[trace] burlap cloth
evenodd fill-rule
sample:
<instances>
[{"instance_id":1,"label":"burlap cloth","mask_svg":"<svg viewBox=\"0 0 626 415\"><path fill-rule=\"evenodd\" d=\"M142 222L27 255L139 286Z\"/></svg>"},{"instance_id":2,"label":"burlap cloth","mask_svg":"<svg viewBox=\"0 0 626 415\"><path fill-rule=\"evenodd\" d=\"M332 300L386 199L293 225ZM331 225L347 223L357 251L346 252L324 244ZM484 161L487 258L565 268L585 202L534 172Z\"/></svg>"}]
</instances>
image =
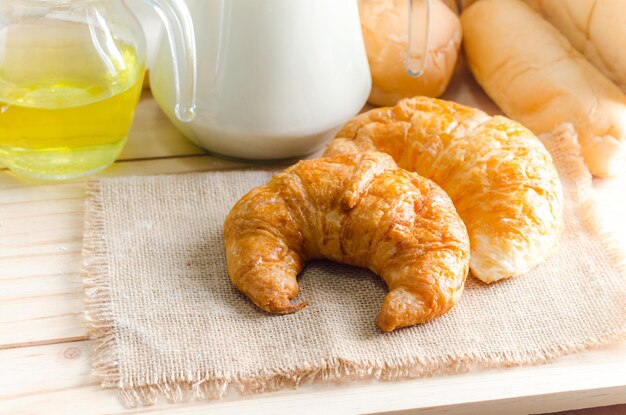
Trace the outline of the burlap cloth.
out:
<instances>
[{"instance_id":1,"label":"burlap cloth","mask_svg":"<svg viewBox=\"0 0 626 415\"><path fill-rule=\"evenodd\" d=\"M86 207L83 274L86 297L86 313L91 337L95 340L94 367L104 387L118 389L127 405L154 403L161 394L173 401L195 398L216 398L224 396L231 386L245 393L270 391L315 380L342 380L371 377L392 380L468 370L472 367L496 367L540 363L564 354L588 349L626 337L626 281L622 257L608 235L600 233L591 195L591 178L580 161L572 130L565 128L543 140L553 156L565 189L565 224L559 247L549 260L526 275L488 286L470 276L462 300L449 314L425 324L384 335L373 323L386 291L378 277L366 271L324 261L308 265L300 278L302 295L310 305L296 314L275 317L260 311L232 286L227 275L222 237L222 222L233 203L251 188L270 180L269 171L237 171L104 179L89 183Z\"/></svg>"}]
</instances>

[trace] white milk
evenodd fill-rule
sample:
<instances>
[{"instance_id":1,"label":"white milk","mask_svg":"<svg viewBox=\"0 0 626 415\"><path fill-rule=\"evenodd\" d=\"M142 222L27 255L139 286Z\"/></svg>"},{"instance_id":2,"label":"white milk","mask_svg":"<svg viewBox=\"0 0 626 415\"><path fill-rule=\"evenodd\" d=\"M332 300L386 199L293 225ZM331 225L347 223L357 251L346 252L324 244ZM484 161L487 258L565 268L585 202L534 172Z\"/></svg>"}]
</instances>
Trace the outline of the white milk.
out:
<instances>
[{"instance_id":1,"label":"white milk","mask_svg":"<svg viewBox=\"0 0 626 415\"><path fill-rule=\"evenodd\" d=\"M324 145L344 123L362 108L370 92L371 80L362 38L356 0L186 0L194 21L198 60L198 101L196 118L191 123L181 123L173 114L175 103L174 79L168 42L164 36L151 73L151 85L156 100L181 131L200 146L221 154L250 159L273 159L307 155Z\"/></svg>"}]
</instances>

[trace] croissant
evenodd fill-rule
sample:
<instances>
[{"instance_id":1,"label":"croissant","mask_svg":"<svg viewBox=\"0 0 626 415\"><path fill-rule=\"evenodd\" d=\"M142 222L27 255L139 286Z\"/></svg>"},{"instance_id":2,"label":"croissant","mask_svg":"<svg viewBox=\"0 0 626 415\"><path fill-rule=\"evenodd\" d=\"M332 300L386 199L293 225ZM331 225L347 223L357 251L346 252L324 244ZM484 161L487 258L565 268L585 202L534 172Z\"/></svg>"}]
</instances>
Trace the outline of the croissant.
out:
<instances>
[{"instance_id":1,"label":"croissant","mask_svg":"<svg viewBox=\"0 0 626 415\"><path fill-rule=\"evenodd\" d=\"M475 276L487 283L522 274L548 257L555 246L561 229L563 204L561 185L549 153L532 133L518 123L501 116L491 117L481 111L455 103L426 97L417 97L401 101L397 106L372 110L358 116L346 124L326 150L325 155L351 154L371 150L378 150L390 154L399 166L433 180L449 194L459 214L467 226L472 250L470 268Z\"/></svg>"},{"instance_id":2,"label":"croissant","mask_svg":"<svg viewBox=\"0 0 626 415\"><path fill-rule=\"evenodd\" d=\"M236 203L225 220L224 235L228 271L233 284L263 310L278 314L293 313L307 304L297 298L299 287L296 278L306 260L323 258L369 269L380 276L390 290L375 321L381 330L387 331L428 321L447 312L460 298L469 267L469 241L466 229L447 194L430 180L399 168L390 156L376 151L356 154L302 161L274 176L268 184L253 189Z\"/></svg>"}]
</instances>

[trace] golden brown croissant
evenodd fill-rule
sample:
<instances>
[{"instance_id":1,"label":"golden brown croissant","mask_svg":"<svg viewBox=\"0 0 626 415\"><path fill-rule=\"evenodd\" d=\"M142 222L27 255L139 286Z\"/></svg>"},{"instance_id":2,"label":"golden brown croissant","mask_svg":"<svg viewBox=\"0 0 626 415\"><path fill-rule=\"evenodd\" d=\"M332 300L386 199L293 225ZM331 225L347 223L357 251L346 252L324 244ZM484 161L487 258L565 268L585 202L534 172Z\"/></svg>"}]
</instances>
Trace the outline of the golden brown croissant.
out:
<instances>
[{"instance_id":1,"label":"golden brown croissant","mask_svg":"<svg viewBox=\"0 0 626 415\"><path fill-rule=\"evenodd\" d=\"M549 153L532 133L517 123L504 117L491 117L481 111L451 102L423 97L402 100L396 107L376 109L360 115L347 123L327 149L325 155L350 154L361 151L378 150L390 154L400 167L413 171L436 182L449 194L468 230L472 252L470 268L475 276L487 283L523 273L549 256L557 242L562 220L562 192L560 182Z\"/></svg>"},{"instance_id":2,"label":"golden brown croissant","mask_svg":"<svg viewBox=\"0 0 626 415\"><path fill-rule=\"evenodd\" d=\"M462 292L469 265L469 242L466 229L447 194L431 181L416 174L400 169L388 155L376 151L358 154L303 161L274 176L268 184L255 188L238 201L225 220L224 233L228 271L233 284L263 310L278 314L295 312L306 304L295 299L299 290L296 278L306 260L324 258L369 269L381 276L390 289L375 322L384 332L428 321L446 312L455 304Z\"/></svg>"}]
</instances>

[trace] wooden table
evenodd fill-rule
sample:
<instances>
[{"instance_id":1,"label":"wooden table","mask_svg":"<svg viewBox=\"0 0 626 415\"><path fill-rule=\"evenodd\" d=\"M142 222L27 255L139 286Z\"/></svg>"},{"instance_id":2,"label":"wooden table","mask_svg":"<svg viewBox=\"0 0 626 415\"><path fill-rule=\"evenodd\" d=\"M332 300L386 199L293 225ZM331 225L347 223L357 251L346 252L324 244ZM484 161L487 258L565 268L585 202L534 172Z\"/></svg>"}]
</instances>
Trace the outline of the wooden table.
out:
<instances>
[{"instance_id":1,"label":"wooden table","mask_svg":"<svg viewBox=\"0 0 626 415\"><path fill-rule=\"evenodd\" d=\"M3 169L0 173L0 414L119 414L131 412L123 407L113 391L100 389L97 379L90 375L91 353L82 318L82 296L78 270L80 264L85 180L60 183L25 182ZM626 342L595 351L566 357L548 365L501 370L475 371L463 375L445 376L396 383L363 382L339 385L313 385L298 389L242 398L234 396L221 401L192 403L139 408L133 412L144 414L234 414L287 413L312 414L393 412L397 413L468 414L545 412L626 402ZM119 161L101 175L106 176L176 173L235 167L239 163L211 156L191 144L176 131L146 92L142 98L128 144ZM617 196L625 193L624 181L596 182L607 207L613 210L616 225L625 226L622 212L626 212L626 198L618 200ZM497 111L475 85L454 83L448 91L457 100Z\"/></svg>"}]
</instances>

